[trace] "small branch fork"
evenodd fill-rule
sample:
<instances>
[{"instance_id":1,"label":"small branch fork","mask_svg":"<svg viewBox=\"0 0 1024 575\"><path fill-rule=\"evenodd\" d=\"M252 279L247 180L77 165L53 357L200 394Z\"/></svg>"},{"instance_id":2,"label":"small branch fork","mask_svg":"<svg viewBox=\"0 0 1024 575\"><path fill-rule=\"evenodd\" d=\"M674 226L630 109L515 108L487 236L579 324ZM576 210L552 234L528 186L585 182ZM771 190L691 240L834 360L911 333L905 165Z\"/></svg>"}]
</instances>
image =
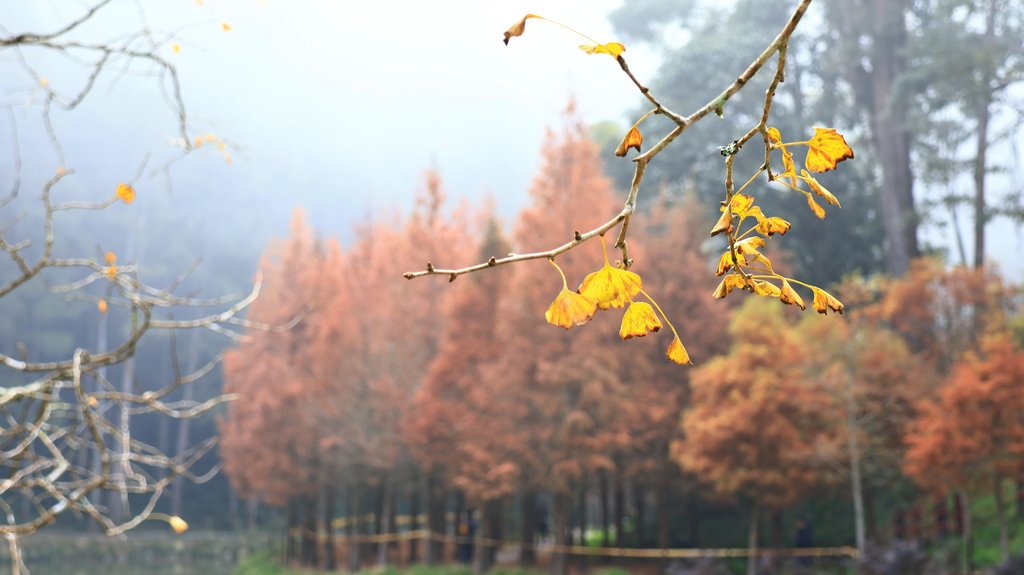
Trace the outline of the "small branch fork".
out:
<instances>
[{"instance_id":1,"label":"small branch fork","mask_svg":"<svg viewBox=\"0 0 1024 575\"><path fill-rule=\"evenodd\" d=\"M727 173L726 206L732 197L731 170L734 153L757 134L762 134L765 142L765 162L759 171L767 171L770 181L772 176L767 158L771 149L767 134L767 122L776 89L784 79L786 53L790 39L812 0L801 0L786 23L775 38L741 75L716 97L688 116L683 116L665 107L634 75L621 54L616 58L621 68L642 94L654 107L653 113L668 117L676 126L651 148L634 158L635 170L625 204L620 212L595 228L582 232L576 231L571 241L549 250L522 254L510 254L502 258L492 257L486 262L455 269L439 268L428 262L425 270L406 272L403 277L410 279L431 275L445 275L453 282L458 276L502 265L537 259L551 259L622 224L614 245L622 254L622 266L628 268L631 264L626 240L629 223L635 209L640 187L646 168L650 161L691 126L713 112L721 115L728 100L745 86L774 55L778 54L776 72L765 97L763 113L759 123L732 144L733 151L726 159ZM735 259L734 237L730 237L730 248Z\"/></svg>"}]
</instances>

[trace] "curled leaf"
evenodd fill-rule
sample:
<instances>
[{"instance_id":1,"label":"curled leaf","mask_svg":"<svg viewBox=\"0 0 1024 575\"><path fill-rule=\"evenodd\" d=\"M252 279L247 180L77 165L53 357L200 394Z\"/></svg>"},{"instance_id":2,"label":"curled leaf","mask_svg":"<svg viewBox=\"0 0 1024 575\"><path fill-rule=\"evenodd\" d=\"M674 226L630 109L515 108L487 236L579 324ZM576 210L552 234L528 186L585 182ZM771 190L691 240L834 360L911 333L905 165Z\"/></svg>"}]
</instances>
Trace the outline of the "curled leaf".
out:
<instances>
[{"instance_id":1,"label":"curled leaf","mask_svg":"<svg viewBox=\"0 0 1024 575\"><path fill-rule=\"evenodd\" d=\"M648 332L656 332L661 329L662 323L655 312L651 305L645 302L633 302L629 306L623 316L619 333L621 339L629 339L633 337L642 337L646 336Z\"/></svg>"},{"instance_id":2,"label":"curled leaf","mask_svg":"<svg viewBox=\"0 0 1024 575\"><path fill-rule=\"evenodd\" d=\"M761 234L769 237L777 233L783 236L791 227L791 223L780 217L772 216L773 217L768 217L760 221L756 228L756 231Z\"/></svg>"},{"instance_id":3,"label":"curled leaf","mask_svg":"<svg viewBox=\"0 0 1024 575\"><path fill-rule=\"evenodd\" d=\"M717 235L723 232L730 234L734 229L732 222L732 216L730 210L725 209L720 217L718 221L712 229L710 233L711 237Z\"/></svg>"},{"instance_id":4,"label":"curled leaf","mask_svg":"<svg viewBox=\"0 0 1024 575\"><path fill-rule=\"evenodd\" d=\"M790 305L795 305L801 308L801 310L807 309L801 297L786 279L783 279L781 288L780 301L785 304Z\"/></svg>"},{"instance_id":5,"label":"curled leaf","mask_svg":"<svg viewBox=\"0 0 1024 575\"><path fill-rule=\"evenodd\" d=\"M781 144L782 140L780 131L774 127L769 127L766 132L769 142L774 145Z\"/></svg>"},{"instance_id":6,"label":"curled leaf","mask_svg":"<svg viewBox=\"0 0 1024 575\"><path fill-rule=\"evenodd\" d=\"M838 199L805 170L801 170L801 174L813 192L824 199L829 204L841 207Z\"/></svg>"},{"instance_id":7,"label":"curled leaf","mask_svg":"<svg viewBox=\"0 0 1024 575\"><path fill-rule=\"evenodd\" d=\"M852 149L846 142L844 137L834 129L828 128L815 128L815 135L808 143L809 148L805 162L806 169L811 172L824 172L835 168L838 163L844 160L854 158L854 153Z\"/></svg>"},{"instance_id":8,"label":"curled leaf","mask_svg":"<svg viewBox=\"0 0 1024 575\"><path fill-rule=\"evenodd\" d=\"M678 336L675 336L666 351L668 359L678 364L683 365L687 364L692 365L692 362L686 350Z\"/></svg>"},{"instance_id":9,"label":"curled leaf","mask_svg":"<svg viewBox=\"0 0 1024 575\"><path fill-rule=\"evenodd\" d=\"M616 42L610 42L605 44L583 45L578 46L580 49L589 54L607 54L613 57L617 57L627 49L623 44Z\"/></svg>"},{"instance_id":10,"label":"curled leaf","mask_svg":"<svg viewBox=\"0 0 1024 575\"><path fill-rule=\"evenodd\" d=\"M788 177L793 185L797 185L797 178L795 164L792 153L782 147L782 159L784 168L784 172L780 175L783 177Z\"/></svg>"},{"instance_id":11,"label":"curled leaf","mask_svg":"<svg viewBox=\"0 0 1024 575\"><path fill-rule=\"evenodd\" d=\"M619 157L625 157L630 148L635 148L638 153L641 152L641 146L643 142L643 136L638 127L633 125L620 142L615 151L615 155Z\"/></svg>"},{"instance_id":12,"label":"curled leaf","mask_svg":"<svg viewBox=\"0 0 1024 575\"><path fill-rule=\"evenodd\" d=\"M769 297L779 298L782 292L779 287L765 280L755 280L753 289L754 293L758 295Z\"/></svg>"},{"instance_id":13,"label":"curled leaf","mask_svg":"<svg viewBox=\"0 0 1024 575\"><path fill-rule=\"evenodd\" d=\"M807 202L809 207L814 214L820 219L824 219L826 215L825 209L820 206L813 198L810 193L806 193Z\"/></svg>"},{"instance_id":14,"label":"curled leaf","mask_svg":"<svg viewBox=\"0 0 1024 575\"><path fill-rule=\"evenodd\" d=\"M837 313L842 314L845 306L837 299L826 291L815 287L811 287L814 295L812 305L818 313L827 315L829 309Z\"/></svg>"},{"instance_id":15,"label":"curled leaf","mask_svg":"<svg viewBox=\"0 0 1024 575\"><path fill-rule=\"evenodd\" d=\"M717 299L723 299L736 288L744 288L746 283L743 277L737 274L730 274L725 276L713 293L713 297Z\"/></svg>"},{"instance_id":16,"label":"curled leaf","mask_svg":"<svg viewBox=\"0 0 1024 575\"><path fill-rule=\"evenodd\" d=\"M520 36L524 33L525 29L526 20L532 18L543 18L534 14L528 14L511 26L508 30L504 32L504 37L503 42L507 46L511 38Z\"/></svg>"},{"instance_id":17,"label":"curled leaf","mask_svg":"<svg viewBox=\"0 0 1024 575\"><path fill-rule=\"evenodd\" d=\"M720 257L716 272L716 276L722 276L734 266L733 255L731 250L726 250ZM746 261L742 253L737 252L735 264L742 265L746 265Z\"/></svg>"}]
</instances>

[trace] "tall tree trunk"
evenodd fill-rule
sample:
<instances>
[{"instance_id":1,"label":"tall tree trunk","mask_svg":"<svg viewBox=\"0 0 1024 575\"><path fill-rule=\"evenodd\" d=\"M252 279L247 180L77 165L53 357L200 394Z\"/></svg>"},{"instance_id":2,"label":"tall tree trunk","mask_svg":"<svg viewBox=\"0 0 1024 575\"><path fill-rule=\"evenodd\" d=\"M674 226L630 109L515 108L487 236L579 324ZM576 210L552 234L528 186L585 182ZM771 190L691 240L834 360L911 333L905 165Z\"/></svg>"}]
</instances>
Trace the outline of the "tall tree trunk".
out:
<instances>
[{"instance_id":1,"label":"tall tree trunk","mask_svg":"<svg viewBox=\"0 0 1024 575\"><path fill-rule=\"evenodd\" d=\"M301 537L302 541L300 563L304 566L314 567L318 564L317 557L317 543L316 539L317 527L316 521L317 513L317 497L308 495L303 497L303 525Z\"/></svg>"},{"instance_id":2,"label":"tall tree trunk","mask_svg":"<svg viewBox=\"0 0 1024 575\"><path fill-rule=\"evenodd\" d=\"M963 522L963 568L964 572L969 573L973 572L974 563L973 556L973 534L972 517L969 498L965 489L960 489L958 494L959 496L959 506L961 511Z\"/></svg>"},{"instance_id":3,"label":"tall tree trunk","mask_svg":"<svg viewBox=\"0 0 1024 575\"><path fill-rule=\"evenodd\" d=\"M699 498L695 489L690 488L687 498L688 528L690 541L690 545L695 548L699 548L701 544L700 529L700 519Z\"/></svg>"},{"instance_id":4,"label":"tall tree trunk","mask_svg":"<svg viewBox=\"0 0 1024 575\"><path fill-rule=\"evenodd\" d=\"M361 547L357 540L358 535L360 535L360 529L362 510L362 492L358 483L351 487L349 494L349 503L348 507L349 515L348 530L349 540L348 563L348 570L353 573L360 571L361 558L360 555Z\"/></svg>"},{"instance_id":5,"label":"tall tree trunk","mask_svg":"<svg viewBox=\"0 0 1024 575\"><path fill-rule=\"evenodd\" d=\"M581 485L577 494L578 522L579 531L578 534L578 543L581 547L586 545L586 531L588 523L587 494L587 484L584 480Z\"/></svg>"},{"instance_id":6,"label":"tall tree trunk","mask_svg":"<svg viewBox=\"0 0 1024 575\"><path fill-rule=\"evenodd\" d=\"M409 495L410 517L410 530L414 532L419 530L420 498L419 482L418 478L414 478L410 485ZM408 564L415 565L419 559L418 555L419 539L410 539L409 543ZM429 539L427 539L425 544L429 545Z\"/></svg>"},{"instance_id":7,"label":"tall tree trunk","mask_svg":"<svg viewBox=\"0 0 1024 575\"><path fill-rule=\"evenodd\" d=\"M520 537L519 568L524 569L534 566L536 562L535 544L536 540L536 528L539 521L538 516L536 493L531 490L524 490L520 496Z\"/></svg>"},{"instance_id":8,"label":"tall tree trunk","mask_svg":"<svg viewBox=\"0 0 1024 575\"><path fill-rule=\"evenodd\" d=\"M428 472L425 479L425 486L427 518L428 528L432 537L427 540L425 551L425 564L430 565L436 565L444 560L443 553L443 542L436 540L433 536L446 534L445 515L444 517L445 508L444 499L441 493L440 482L435 472Z\"/></svg>"},{"instance_id":9,"label":"tall tree trunk","mask_svg":"<svg viewBox=\"0 0 1024 575\"><path fill-rule=\"evenodd\" d=\"M756 575L757 571L757 556L758 542L759 520L759 507L756 501L752 505L750 522L748 534L748 547L749 553L746 571L747 575Z\"/></svg>"},{"instance_id":10,"label":"tall tree trunk","mask_svg":"<svg viewBox=\"0 0 1024 575\"><path fill-rule=\"evenodd\" d=\"M669 525L669 515L671 502L667 477L666 478L664 472L659 479L655 492L655 516L656 526L657 546L662 549L666 549L670 547Z\"/></svg>"},{"instance_id":11,"label":"tall tree trunk","mask_svg":"<svg viewBox=\"0 0 1024 575\"><path fill-rule=\"evenodd\" d=\"M298 514L298 500L292 500L287 507L287 513L285 539L285 563L290 564L297 559L296 532L299 525Z\"/></svg>"},{"instance_id":12,"label":"tall tree trunk","mask_svg":"<svg viewBox=\"0 0 1024 575\"><path fill-rule=\"evenodd\" d=\"M858 442L858 431L856 399L854 392L854 380L852 375L846 374L846 405L848 429L848 444L851 472L851 485L854 507L855 532L857 549L863 554L865 548L866 536L862 482L861 475L861 460Z\"/></svg>"},{"instance_id":13,"label":"tall tree trunk","mask_svg":"<svg viewBox=\"0 0 1024 575\"><path fill-rule=\"evenodd\" d=\"M784 514L782 509L773 509L771 513L771 535L772 533L771 545L776 548L781 548L785 546L784 541Z\"/></svg>"},{"instance_id":14,"label":"tall tree trunk","mask_svg":"<svg viewBox=\"0 0 1024 575\"><path fill-rule=\"evenodd\" d=\"M378 507L379 511L376 521L377 530L376 528L377 535L381 535L393 532L392 514L391 511L393 505L392 498L392 482L389 476L383 483L381 490L380 502ZM378 558L377 561L378 567L382 569L388 565L388 552L389 544L386 542L378 542L377 547Z\"/></svg>"},{"instance_id":15,"label":"tall tree trunk","mask_svg":"<svg viewBox=\"0 0 1024 575\"><path fill-rule=\"evenodd\" d=\"M485 542L488 523L486 515L482 511L482 506L477 505L476 511L470 511L470 514L476 513L477 527L473 533L472 565L473 575L482 575L487 571L486 562ZM473 520L472 516L469 520L471 525Z\"/></svg>"},{"instance_id":16,"label":"tall tree trunk","mask_svg":"<svg viewBox=\"0 0 1024 575\"><path fill-rule=\"evenodd\" d=\"M621 548L625 548L624 517L625 519L625 487L622 473L620 469L616 467L614 479L613 507L616 547Z\"/></svg>"},{"instance_id":17,"label":"tall tree trunk","mask_svg":"<svg viewBox=\"0 0 1024 575\"><path fill-rule=\"evenodd\" d=\"M999 545L1003 563L1010 558L1008 528L1008 524L1002 478L997 476L994 481L994 489L997 517L999 525Z\"/></svg>"},{"instance_id":18,"label":"tall tree trunk","mask_svg":"<svg viewBox=\"0 0 1024 575\"><path fill-rule=\"evenodd\" d=\"M1024 519L1024 460L1018 466L1016 482L1016 514L1019 521Z\"/></svg>"},{"instance_id":19,"label":"tall tree trunk","mask_svg":"<svg viewBox=\"0 0 1024 575\"><path fill-rule=\"evenodd\" d=\"M646 515L645 494L643 488L639 483L634 481L633 486L634 505L636 510L636 527L634 547L643 548L646 544Z\"/></svg>"},{"instance_id":20,"label":"tall tree trunk","mask_svg":"<svg viewBox=\"0 0 1024 575\"><path fill-rule=\"evenodd\" d=\"M569 540L571 498L565 494L556 494L554 498L553 521L552 532L556 547L552 554L550 569L551 575L565 575L567 571L567 557L565 552L562 548Z\"/></svg>"},{"instance_id":21,"label":"tall tree trunk","mask_svg":"<svg viewBox=\"0 0 1024 575\"><path fill-rule=\"evenodd\" d=\"M987 168L988 136L991 118L991 106L993 94L991 85L994 73L989 58L981 67L981 78L982 90L978 99L976 113L977 129L976 154L973 167L973 176L975 189L974 206L975 215L974 230L974 268L979 269L983 268L985 257L985 229L987 221L985 184ZM995 26L998 9L994 0L989 0L986 11L984 41L985 47L991 47L995 40Z\"/></svg>"},{"instance_id":22,"label":"tall tree trunk","mask_svg":"<svg viewBox=\"0 0 1024 575\"><path fill-rule=\"evenodd\" d=\"M829 4L834 7L833 24L848 43L845 74L854 91L857 103L870 117L874 146L881 169L881 209L887 244L886 254L889 273L902 276L909 267L909 261L921 255L917 239L918 218L914 207L913 180L910 164L910 134L904 119L906 104L902 96L897 93L897 84L904 71L907 39L906 16L910 0L864 0L860 3L848 0ZM871 38L868 50L864 54L861 42L862 35ZM870 63L867 68L862 63L865 59Z\"/></svg>"},{"instance_id":23,"label":"tall tree trunk","mask_svg":"<svg viewBox=\"0 0 1024 575\"><path fill-rule=\"evenodd\" d=\"M488 539L499 542L504 539L504 499L498 499L488 503L486 519ZM485 546L485 562L484 567L485 571L490 569L496 564L498 548L497 544Z\"/></svg>"},{"instance_id":24,"label":"tall tree trunk","mask_svg":"<svg viewBox=\"0 0 1024 575\"><path fill-rule=\"evenodd\" d=\"M258 509L259 503L257 498L253 497L247 501L247 521L246 525L248 530L255 530L258 526Z\"/></svg>"},{"instance_id":25,"label":"tall tree trunk","mask_svg":"<svg viewBox=\"0 0 1024 575\"><path fill-rule=\"evenodd\" d=\"M601 521L602 541L601 545L606 548L610 546L610 521L609 490L608 471L602 471L599 476L599 491L600 505Z\"/></svg>"},{"instance_id":26,"label":"tall tree trunk","mask_svg":"<svg viewBox=\"0 0 1024 575\"><path fill-rule=\"evenodd\" d=\"M329 571L334 570L336 565L335 542L333 524L335 513L335 490L331 487L324 487L324 494L323 519L325 533L325 548L321 564L323 569Z\"/></svg>"}]
</instances>

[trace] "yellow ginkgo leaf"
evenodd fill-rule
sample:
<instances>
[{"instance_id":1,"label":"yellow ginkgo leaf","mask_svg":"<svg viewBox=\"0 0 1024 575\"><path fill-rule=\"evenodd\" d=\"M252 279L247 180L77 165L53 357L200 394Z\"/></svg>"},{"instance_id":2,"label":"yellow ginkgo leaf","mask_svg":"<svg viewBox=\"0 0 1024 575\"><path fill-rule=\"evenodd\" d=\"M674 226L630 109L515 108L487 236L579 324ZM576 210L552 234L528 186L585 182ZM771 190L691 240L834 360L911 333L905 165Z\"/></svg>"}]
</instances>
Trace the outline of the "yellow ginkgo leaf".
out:
<instances>
[{"instance_id":1,"label":"yellow ginkgo leaf","mask_svg":"<svg viewBox=\"0 0 1024 575\"><path fill-rule=\"evenodd\" d=\"M769 142L774 145L781 144L782 140L780 131L774 127L769 127L766 132Z\"/></svg>"},{"instance_id":2,"label":"yellow ginkgo leaf","mask_svg":"<svg viewBox=\"0 0 1024 575\"><path fill-rule=\"evenodd\" d=\"M543 17L533 14L528 14L518 21L506 31L505 30L503 42L507 46L511 38L520 36L524 33L525 29L526 20L532 18L541 18Z\"/></svg>"},{"instance_id":3,"label":"yellow ginkgo leaf","mask_svg":"<svg viewBox=\"0 0 1024 575\"><path fill-rule=\"evenodd\" d=\"M819 219L823 219L826 217L826 213L825 209L818 204L809 193L806 193L806 197L808 205L811 210Z\"/></svg>"},{"instance_id":4,"label":"yellow ginkgo leaf","mask_svg":"<svg viewBox=\"0 0 1024 575\"><path fill-rule=\"evenodd\" d=\"M735 248L741 253L747 255L757 253L757 250L765 246L766 242L762 237L753 236L737 242L735 242Z\"/></svg>"},{"instance_id":5,"label":"yellow ginkgo leaf","mask_svg":"<svg viewBox=\"0 0 1024 575\"><path fill-rule=\"evenodd\" d=\"M716 276L722 276L734 266L733 255L732 250L726 250L721 256L716 271ZM736 262L735 263L739 265L746 265L746 261L742 253L737 252L735 255Z\"/></svg>"},{"instance_id":6,"label":"yellow ginkgo leaf","mask_svg":"<svg viewBox=\"0 0 1024 575\"><path fill-rule=\"evenodd\" d=\"M795 305L799 307L803 310L807 308L806 307L801 297L787 280L783 279L781 288L780 301L785 304L790 305Z\"/></svg>"},{"instance_id":7,"label":"yellow ginkgo leaf","mask_svg":"<svg viewBox=\"0 0 1024 575\"><path fill-rule=\"evenodd\" d=\"M747 217L749 211L753 205L755 200L754 197L746 194L735 194L730 202L731 211L741 218Z\"/></svg>"},{"instance_id":8,"label":"yellow ginkgo leaf","mask_svg":"<svg viewBox=\"0 0 1024 575\"><path fill-rule=\"evenodd\" d=\"M172 42L170 46L171 50L174 54L180 54L180 53L182 49L181 44L177 42Z\"/></svg>"},{"instance_id":9,"label":"yellow ginkgo leaf","mask_svg":"<svg viewBox=\"0 0 1024 575\"><path fill-rule=\"evenodd\" d=\"M841 207L838 199L805 170L801 170L801 175L813 192L824 199L829 204Z\"/></svg>"},{"instance_id":10,"label":"yellow ginkgo leaf","mask_svg":"<svg viewBox=\"0 0 1024 575\"><path fill-rule=\"evenodd\" d=\"M746 286L746 283L743 277L737 274L729 274L724 277L717 288L713 293L713 297L717 299L723 299L736 288L742 288Z\"/></svg>"},{"instance_id":11,"label":"yellow ginkgo leaf","mask_svg":"<svg viewBox=\"0 0 1024 575\"><path fill-rule=\"evenodd\" d=\"M105 260L108 265L112 265L116 263L117 257L115 253L111 251L107 251L104 255Z\"/></svg>"},{"instance_id":12,"label":"yellow ginkgo leaf","mask_svg":"<svg viewBox=\"0 0 1024 575\"><path fill-rule=\"evenodd\" d=\"M606 263L600 270L590 273L585 277L578 290L580 294L595 300L599 309L622 308L642 289L642 281L639 275L630 271L613 267Z\"/></svg>"},{"instance_id":13,"label":"yellow ginkgo leaf","mask_svg":"<svg viewBox=\"0 0 1024 575\"><path fill-rule=\"evenodd\" d=\"M686 350L678 336L675 336L665 352L669 360L681 365L692 365L692 362Z\"/></svg>"},{"instance_id":14,"label":"yellow ginkgo leaf","mask_svg":"<svg viewBox=\"0 0 1024 575\"><path fill-rule=\"evenodd\" d=\"M576 291L581 294L596 301L599 309L622 308L635 296L642 290L642 281L640 276L632 271L612 267L609 262L605 240L602 234L600 238L603 252L604 264L602 268L587 275Z\"/></svg>"},{"instance_id":15,"label":"yellow ginkgo leaf","mask_svg":"<svg viewBox=\"0 0 1024 575\"><path fill-rule=\"evenodd\" d=\"M756 228L756 231L761 234L767 236L771 236L777 233L783 236L791 227L791 223L780 217L774 216L772 217L768 217L760 221Z\"/></svg>"},{"instance_id":16,"label":"yellow ginkgo leaf","mask_svg":"<svg viewBox=\"0 0 1024 575\"><path fill-rule=\"evenodd\" d=\"M610 43L598 44L587 44L578 46L580 49L589 54L607 54L613 57L617 57L627 49L623 44L616 42L608 42Z\"/></svg>"},{"instance_id":17,"label":"yellow ginkgo leaf","mask_svg":"<svg viewBox=\"0 0 1024 575\"><path fill-rule=\"evenodd\" d=\"M126 204L131 204L135 198L135 191L131 185L121 182L116 187L115 193L118 198Z\"/></svg>"},{"instance_id":18,"label":"yellow ginkgo leaf","mask_svg":"<svg viewBox=\"0 0 1024 575\"><path fill-rule=\"evenodd\" d=\"M591 298L571 291L564 287L545 312L545 320L552 324L566 329L587 323L597 311L597 301Z\"/></svg>"},{"instance_id":19,"label":"yellow ginkgo leaf","mask_svg":"<svg viewBox=\"0 0 1024 575\"><path fill-rule=\"evenodd\" d=\"M103 314L107 313L108 309L108 302L104 299L100 299L97 303L97 308L99 313Z\"/></svg>"},{"instance_id":20,"label":"yellow ginkgo leaf","mask_svg":"<svg viewBox=\"0 0 1024 575\"><path fill-rule=\"evenodd\" d=\"M615 155L619 157L625 157L630 148L635 148L638 153L641 152L641 146L643 142L643 136L638 127L633 125L620 142L615 151Z\"/></svg>"},{"instance_id":21,"label":"yellow ginkgo leaf","mask_svg":"<svg viewBox=\"0 0 1024 575\"><path fill-rule=\"evenodd\" d=\"M188 523L181 518L177 516L171 516L168 520L168 522L174 532L178 534L184 533L189 527Z\"/></svg>"},{"instance_id":22,"label":"yellow ginkgo leaf","mask_svg":"<svg viewBox=\"0 0 1024 575\"><path fill-rule=\"evenodd\" d=\"M230 32L233 28L233 27L230 23L226 22L222 22L221 25L221 29L226 32Z\"/></svg>"},{"instance_id":23,"label":"yellow ginkgo leaf","mask_svg":"<svg viewBox=\"0 0 1024 575\"><path fill-rule=\"evenodd\" d=\"M87 405L91 408L95 409L99 404L99 401L93 396L89 396L87 400Z\"/></svg>"},{"instance_id":24,"label":"yellow ginkgo leaf","mask_svg":"<svg viewBox=\"0 0 1024 575\"><path fill-rule=\"evenodd\" d=\"M838 163L844 160L854 158L854 153L852 149L846 142L844 137L834 129L828 128L815 128L815 135L808 143L809 148L805 162L806 169L811 172L824 172L835 168Z\"/></svg>"},{"instance_id":25,"label":"yellow ginkgo leaf","mask_svg":"<svg viewBox=\"0 0 1024 575\"><path fill-rule=\"evenodd\" d=\"M755 280L753 288L754 293L762 296L778 298L781 296L781 289L777 286L765 280Z\"/></svg>"},{"instance_id":26,"label":"yellow ginkgo leaf","mask_svg":"<svg viewBox=\"0 0 1024 575\"><path fill-rule=\"evenodd\" d=\"M784 172L780 175L783 177L788 177L794 186L797 184L797 175L792 153L784 148L782 150L782 159L784 168Z\"/></svg>"},{"instance_id":27,"label":"yellow ginkgo leaf","mask_svg":"<svg viewBox=\"0 0 1024 575\"><path fill-rule=\"evenodd\" d=\"M837 313L842 314L845 306L837 299L826 291L815 287L811 287L814 295L812 305L818 313L827 315L829 309Z\"/></svg>"},{"instance_id":28,"label":"yellow ginkgo leaf","mask_svg":"<svg viewBox=\"0 0 1024 575\"><path fill-rule=\"evenodd\" d=\"M624 313L620 327L619 336L623 339L629 339L633 337L642 337L646 336L648 332L656 332L661 329L662 323L651 305L645 302L632 302Z\"/></svg>"},{"instance_id":29,"label":"yellow ginkgo leaf","mask_svg":"<svg viewBox=\"0 0 1024 575\"><path fill-rule=\"evenodd\" d=\"M734 229L732 219L731 211L723 209L722 214L710 233L711 237L724 232L730 235Z\"/></svg>"}]
</instances>

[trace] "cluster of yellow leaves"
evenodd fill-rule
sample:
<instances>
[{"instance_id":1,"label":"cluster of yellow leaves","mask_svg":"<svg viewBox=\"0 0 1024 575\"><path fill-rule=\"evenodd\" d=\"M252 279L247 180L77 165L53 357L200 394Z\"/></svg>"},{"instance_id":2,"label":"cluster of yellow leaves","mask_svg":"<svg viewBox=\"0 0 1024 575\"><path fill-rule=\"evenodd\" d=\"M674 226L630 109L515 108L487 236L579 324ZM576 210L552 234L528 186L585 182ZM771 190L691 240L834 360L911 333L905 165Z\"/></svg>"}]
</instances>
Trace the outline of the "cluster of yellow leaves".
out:
<instances>
[{"instance_id":1,"label":"cluster of yellow leaves","mask_svg":"<svg viewBox=\"0 0 1024 575\"><path fill-rule=\"evenodd\" d=\"M601 241L604 252L604 265L598 270L587 275L576 291L570 290L564 273L554 260L549 260L562 277L563 287L544 314L549 323L567 329L587 323L600 310L625 308L618 335L624 340L636 337L644 337L649 333L658 332L663 326L659 312L674 336L665 353L671 361L681 364L692 364L676 330L657 304L643 289L641 276L634 272L612 266L609 261L605 241L601 235ZM650 303L633 301L638 294L644 296Z\"/></svg>"},{"instance_id":2,"label":"cluster of yellow leaves","mask_svg":"<svg viewBox=\"0 0 1024 575\"><path fill-rule=\"evenodd\" d=\"M780 217L765 215L753 196L741 193L747 183L721 209L722 214L710 232L712 236L725 233L729 238L730 248L721 253L715 275L724 276L712 296L721 300L737 289L743 289L762 296L774 298L785 304L807 309L805 303L793 284L809 289L813 294L812 307L822 315L832 311L843 314L844 306L839 300L823 289L776 273L770 260L759 251L766 245L766 239L789 231L791 223ZM855 157L843 136L833 129L816 128L814 137L804 142L783 143L779 129L768 127L766 134L770 147L781 151L783 171L772 178L805 195L809 207L818 218L825 218L826 212L814 199L815 194L830 205L840 207L839 200L807 171L820 172L834 169L839 162ZM806 144L808 151L803 168L798 175L792 152L787 147ZM751 217L757 222L741 233L746 219ZM802 180L811 190L806 192L798 186Z\"/></svg>"},{"instance_id":3,"label":"cluster of yellow leaves","mask_svg":"<svg viewBox=\"0 0 1024 575\"><path fill-rule=\"evenodd\" d=\"M783 143L781 134L777 128L768 128L766 132L769 142L773 149L780 149L782 157L783 170L775 179L796 191L805 195L809 208L820 219L824 219L827 211L813 199L815 195L823 199L827 204L841 207L837 198L814 178L809 172L820 173L834 169L838 163L854 157L853 151L846 142L842 134L831 128L815 128L815 134L810 140L799 142ZM805 145L808 149L803 168L798 174L792 152L787 147ZM800 180L806 184L811 191L805 191L799 187Z\"/></svg>"}]
</instances>

